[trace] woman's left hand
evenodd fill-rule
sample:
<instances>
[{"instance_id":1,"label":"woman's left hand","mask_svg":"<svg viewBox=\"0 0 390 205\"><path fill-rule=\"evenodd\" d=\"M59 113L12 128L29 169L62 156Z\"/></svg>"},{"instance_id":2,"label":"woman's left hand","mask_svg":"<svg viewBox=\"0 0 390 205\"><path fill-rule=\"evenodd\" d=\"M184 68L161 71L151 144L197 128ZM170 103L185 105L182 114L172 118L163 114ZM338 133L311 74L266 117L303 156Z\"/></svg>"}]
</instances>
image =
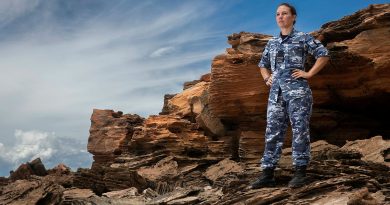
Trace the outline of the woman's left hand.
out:
<instances>
[{"instance_id":1,"label":"woman's left hand","mask_svg":"<svg viewBox=\"0 0 390 205\"><path fill-rule=\"evenodd\" d=\"M294 69L292 75L293 78L296 79L301 77L307 79L309 79L311 76L309 73L299 69Z\"/></svg>"}]
</instances>

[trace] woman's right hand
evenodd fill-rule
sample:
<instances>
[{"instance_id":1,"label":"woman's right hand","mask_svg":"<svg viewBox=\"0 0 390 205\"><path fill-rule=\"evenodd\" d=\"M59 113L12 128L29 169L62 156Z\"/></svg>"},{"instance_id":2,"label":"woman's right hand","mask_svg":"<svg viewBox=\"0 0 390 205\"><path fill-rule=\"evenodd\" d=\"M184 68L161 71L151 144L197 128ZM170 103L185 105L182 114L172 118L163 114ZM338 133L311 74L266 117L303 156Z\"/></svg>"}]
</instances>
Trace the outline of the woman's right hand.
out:
<instances>
[{"instance_id":1,"label":"woman's right hand","mask_svg":"<svg viewBox=\"0 0 390 205\"><path fill-rule=\"evenodd\" d=\"M265 82L267 86L271 86L272 84L272 73L268 78L266 82Z\"/></svg>"}]
</instances>

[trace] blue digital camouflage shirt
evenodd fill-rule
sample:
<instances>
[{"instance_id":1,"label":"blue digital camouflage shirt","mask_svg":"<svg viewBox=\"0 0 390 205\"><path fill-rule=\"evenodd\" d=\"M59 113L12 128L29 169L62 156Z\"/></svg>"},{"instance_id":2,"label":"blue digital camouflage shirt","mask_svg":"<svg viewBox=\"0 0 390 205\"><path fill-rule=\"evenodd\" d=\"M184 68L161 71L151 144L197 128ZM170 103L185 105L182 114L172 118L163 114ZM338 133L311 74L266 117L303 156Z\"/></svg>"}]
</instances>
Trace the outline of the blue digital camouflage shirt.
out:
<instances>
[{"instance_id":1,"label":"blue digital camouflage shirt","mask_svg":"<svg viewBox=\"0 0 390 205\"><path fill-rule=\"evenodd\" d=\"M270 91L269 100L276 101L280 87L282 95L285 100L290 100L296 98L303 97L306 95L311 95L311 91L308 84L307 79L301 78L295 79L291 76L293 69L300 69L305 71L304 65L305 63L307 54L309 53L315 57L316 59L323 56L329 56L328 51L319 40L314 39L314 37L309 34L297 31L294 28L291 33L287 37L282 40L280 35L269 40L263 52L261 60L259 63L259 67L263 67L271 70L273 81Z\"/></svg>"}]
</instances>

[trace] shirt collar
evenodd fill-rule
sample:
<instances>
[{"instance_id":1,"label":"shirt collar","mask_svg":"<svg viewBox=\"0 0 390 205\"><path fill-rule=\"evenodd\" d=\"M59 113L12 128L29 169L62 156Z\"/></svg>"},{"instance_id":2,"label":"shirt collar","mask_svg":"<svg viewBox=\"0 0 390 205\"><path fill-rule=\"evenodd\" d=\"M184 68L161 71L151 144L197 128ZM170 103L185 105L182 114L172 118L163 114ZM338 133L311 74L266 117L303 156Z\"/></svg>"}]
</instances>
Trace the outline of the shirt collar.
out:
<instances>
[{"instance_id":1,"label":"shirt collar","mask_svg":"<svg viewBox=\"0 0 390 205\"><path fill-rule=\"evenodd\" d=\"M285 40L293 36L296 32L295 28L293 26L293 28L286 38L283 40L282 39L281 34L282 36L281 32L279 33L278 40L280 43Z\"/></svg>"}]
</instances>

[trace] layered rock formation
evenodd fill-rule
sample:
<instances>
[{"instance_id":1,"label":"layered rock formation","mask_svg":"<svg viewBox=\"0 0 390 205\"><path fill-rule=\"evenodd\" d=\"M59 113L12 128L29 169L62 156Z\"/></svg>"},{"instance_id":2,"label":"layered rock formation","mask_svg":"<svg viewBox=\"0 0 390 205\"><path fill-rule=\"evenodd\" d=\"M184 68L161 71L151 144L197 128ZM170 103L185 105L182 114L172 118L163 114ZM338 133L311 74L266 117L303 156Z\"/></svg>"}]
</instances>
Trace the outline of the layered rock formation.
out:
<instances>
[{"instance_id":1,"label":"layered rock formation","mask_svg":"<svg viewBox=\"0 0 390 205\"><path fill-rule=\"evenodd\" d=\"M94 110L92 115L88 151L94 155L94 161L90 169L79 169L75 174L62 165L41 174L25 164L8 179L0 177L0 204L23 204L28 200L37 204L245 204L323 204L327 203L352 204L382 204L390 202L390 142L388 138L390 133L389 120L385 114L390 109L385 106L390 98L390 57L390 42L387 38L390 30L390 4L371 6L352 15L324 25L312 35L322 40L330 51L332 62L310 81L314 97L312 124L312 161L308 171L309 185L292 190L285 187L292 175L291 158L291 131L287 136L282 158L276 174L278 187L253 190L248 189L248 185L259 175L258 163L263 152L268 88L264 84L257 65L264 47L270 36L245 32L230 35L227 42L232 46L212 60L211 73L203 75L200 79L185 83L182 93L168 94L164 97L164 106L160 115L152 115L145 119L137 115L107 110ZM307 63L308 69L314 63L312 58Z\"/></svg>"},{"instance_id":2,"label":"layered rock formation","mask_svg":"<svg viewBox=\"0 0 390 205\"><path fill-rule=\"evenodd\" d=\"M176 178L199 167L210 163L214 163L227 157L232 157L232 136L225 136L218 140L212 137L206 136L197 123L185 119L178 115L154 115L142 121L138 116L136 121L133 115L120 115L116 118L111 117L115 112L108 110L94 110L92 117L91 134L89 140L89 148L90 152L94 153L94 160L91 170L87 169L80 169L76 174L75 185L81 188L92 188L95 192L100 194L109 191L116 191L128 187L144 188L151 186L155 188L159 186L166 186L166 182L161 184L159 176L163 170L168 170L173 172L169 178ZM121 134L122 138L116 142L117 145L115 149L108 133L119 133L132 133L132 135ZM129 121L144 122L134 126ZM113 139L119 139L117 135L113 135ZM95 133L106 133L103 135L95 135ZM168 185L167 190L173 187ZM119 126L120 122L126 122ZM185 110L181 106L180 110ZM103 139L108 139L108 143ZM104 130L98 132L95 130ZM105 150L99 152L96 150ZM144 167L154 165L148 168ZM94 146L90 146L92 142Z\"/></svg>"},{"instance_id":3,"label":"layered rock formation","mask_svg":"<svg viewBox=\"0 0 390 205\"><path fill-rule=\"evenodd\" d=\"M11 171L10 175L10 179L14 181L16 180L23 179L28 179L33 175L39 176L43 176L47 175L47 171L40 158L38 158L30 162L22 164L14 171Z\"/></svg>"},{"instance_id":4,"label":"layered rock formation","mask_svg":"<svg viewBox=\"0 0 390 205\"><path fill-rule=\"evenodd\" d=\"M135 184L131 187L124 189L124 181L117 191L106 191L99 195L90 188L76 188L72 180L79 180L78 173L63 172L62 166L49 170L46 176L32 176L28 179L18 180L8 184L0 186L0 204L108 204L123 204L127 205L142 204L269 204L388 204L390 200L390 169L387 153L383 159L382 150L390 150L390 141L377 136L366 140L351 141L342 147L330 144L322 140L312 143L312 161L308 171L309 185L296 189L290 189L285 186L292 177L291 160L291 148L284 149L279 168L276 171L277 186L273 188L265 188L254 190L248 189L248 184L254 180L259 174L259 170L249 169L244 163L238 163L229 159L225 159L213 164L189 164L185 166L183 161L172 156L166 157L151 165L135 169L141 179L149 182L147 188L143 188ZM378 150L373 150L371 146L362 146L366 144L372 145L377 144L381 145ZM120 176L116 175L111 177L119 180ZM126 171L131 172L131 168Z\"/></svg>"},{"instance_id":5,"label":"layered rock formation","mask_svg":"<svg viewBox=\"0 0 390 205\"><path fill-rule=\"evenodd\" d=\"M389 136L389 119L385 116L389 110L386 105L390 96L389 92L390 84L389 71L390 63L389 59L390 42L387 38L389 30L390 18L388 5L374 5L345 18L325 24L319 31L313 32L313 35L323 40L330 51L331 61L319 74L308 81L313 91L314 101L314 110L312 120L313 139L325 139L341 146L347 138L351 140L352 134L355 139L364 138L378 134ZM230 35L228 41L232 46L225 53L214 58L211 73L212 79L209 90L210 110L223 121L227 121L231 123L238 123L241 130L263 130L268 89L264 84L258 71L257 64L263 47L270 37L251 33L242 32L238 34ZM314 59L310 59L305 67L310 68Z\"/></svg>"}]
</instances>

